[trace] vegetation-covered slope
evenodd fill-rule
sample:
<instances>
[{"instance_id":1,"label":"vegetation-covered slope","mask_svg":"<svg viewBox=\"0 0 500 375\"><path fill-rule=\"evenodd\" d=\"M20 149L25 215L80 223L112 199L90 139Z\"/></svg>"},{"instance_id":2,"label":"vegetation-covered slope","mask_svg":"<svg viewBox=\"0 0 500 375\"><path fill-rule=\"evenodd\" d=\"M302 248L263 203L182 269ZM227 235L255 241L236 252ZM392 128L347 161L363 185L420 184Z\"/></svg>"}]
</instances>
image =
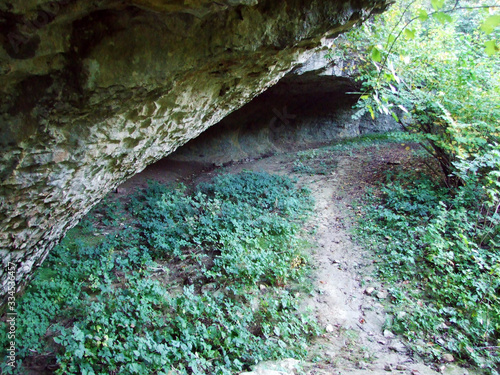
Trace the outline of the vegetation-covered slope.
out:
<instances>
[{"instance_id":1,"label":"vegetation-covered slope","mask_svg":"<svg viewBox=\"0 0 500 375\"><path fill-rule=\"evenodd\" d=\"M382 257L381 276L393 283L394 326L414 344L415 349L439 359L447 352L496 374L499 370L500 340L500 212L500 56L498 47L500 16L498 3L478 1L417 1L396 2L391 10L347 35L351 45L371 53L358 68L365 89L358 104L360 113L392 113L406 129L436 159L438 167L433 176L424 176L408 171L393 175L372 199L371 204L366 208L367 220L361 221L361 228Z\"/></svg>"},{"instance_id":2,"label":"vegetation-covered slope","mask_svg":"<svg viewBox=\"0 0 500 375\"><path fill-rule=\"evenodd\" d=\"M312 201L307 190L297 188L289 178L260 173L245 172L238 175L218 176L213 182L200 184L194 191L188 192L185 186L168 188L157 184L137 193L125 211L115 204L104 203L54 250L28 290L18 302L15 344L17 360L14 368L6 353L10 343L8 322L1 322L2 373L12 373L31 368L35 362L52 362L57 374L166 374L172 370L180 374L230 374L267 359L304 355L308 337L318 333L315 323L297 311L295 294L307 268L307 243L298 236L303 222L311 210ZM97 230L93 223L100 223L119 230L97 240L94 236Z\"/></svg>"}]
</instances>

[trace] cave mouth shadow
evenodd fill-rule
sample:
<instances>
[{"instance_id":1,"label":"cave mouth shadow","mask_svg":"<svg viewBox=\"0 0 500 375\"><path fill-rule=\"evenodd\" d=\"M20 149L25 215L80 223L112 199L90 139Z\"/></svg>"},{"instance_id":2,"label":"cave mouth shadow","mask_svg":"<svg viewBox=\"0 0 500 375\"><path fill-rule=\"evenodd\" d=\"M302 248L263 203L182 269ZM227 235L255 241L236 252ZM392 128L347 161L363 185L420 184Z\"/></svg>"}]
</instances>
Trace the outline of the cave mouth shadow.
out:
<instances>
[{"instance_id":1,"label":"cave mouth shadow","mask_svg":"<svg viewBox=\"0 0 500 375\"><path fill-rule=\"evenodd\" d=\"M352 108L359 98L359 84L351 78L331 75L318 75L318 72L308 72L301 75L292 73L239 109L231 113L217 124L209 128L198 137L190 141L169 156L169 160L198 162L219 165L251 158L255 158L327 144L340 139L368 134L399 130L400 126L389 116L382 116L374 120L367 115L355 120L353 116L357 110Z\"/></svg>"}]
</instances>

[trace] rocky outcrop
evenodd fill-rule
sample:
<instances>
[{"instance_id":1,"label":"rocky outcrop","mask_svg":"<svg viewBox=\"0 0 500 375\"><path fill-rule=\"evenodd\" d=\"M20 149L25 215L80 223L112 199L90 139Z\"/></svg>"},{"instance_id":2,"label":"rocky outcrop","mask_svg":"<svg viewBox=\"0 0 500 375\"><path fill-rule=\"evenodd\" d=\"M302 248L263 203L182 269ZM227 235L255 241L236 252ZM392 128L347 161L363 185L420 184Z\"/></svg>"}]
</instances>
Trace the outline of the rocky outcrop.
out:
<instances>
[{"instance_id":1,"label":"rocky outcrop","mask_svg":"<svg viewBox=\"0 0 500 375\"><path fill-rule=\"evenodd\" d=\"M55 243L96 203L109 191L147 165L165 156L274 84L294 66L308 58L324 36L341 33L372 11L381 11L385 6L385 0L222 0L218 1L202 0L183 1L165 0L26 0L4 1L0 3L1 48L0 53L0 142L1 148L0 163L0 249L3 265L0 275L0 289L3 297L8 290L19 290Z\"/></svg>"},{"instance_id":2,"label":"rocky outcrop","mask_svg":"<svg viewBox=\"0 0 500 375\"><path fill-rule=\"evenodd\" d=\"M339 139L373 133L401 130L401 126L389 115L380 115L373 119L367 114L361 116L353 106L358 100L361 87L360 82L356 80L358 73L353 60L344 58L331 60L327 55L331 49L325 47L305 62L296 67L275 85L258 96L241 108L226 117L197 138L192 140L169 156L169 160L188 161L221 164L297 149L326 144Z\"/></svg>"}]
</instances>

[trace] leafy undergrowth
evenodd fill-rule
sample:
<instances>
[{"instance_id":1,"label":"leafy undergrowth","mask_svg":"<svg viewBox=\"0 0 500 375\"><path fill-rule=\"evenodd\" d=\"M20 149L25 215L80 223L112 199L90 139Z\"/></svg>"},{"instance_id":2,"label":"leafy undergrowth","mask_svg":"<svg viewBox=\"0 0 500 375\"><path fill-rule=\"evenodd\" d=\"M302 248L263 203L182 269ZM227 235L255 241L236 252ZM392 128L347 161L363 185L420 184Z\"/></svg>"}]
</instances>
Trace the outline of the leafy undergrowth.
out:
<instances>
[{"instance_id":1,"label":"leafy undergrowth","mask_svg":"<svg viewBox=\"0 0 500 375\"><path fill-rule=\"evenodd\" d=\"M377 251L380 276L391 285L390 291L393 320L389 323L394 331L406 337L415 352L435 361L452 360L451 355L464 365L471 364L483 369L490 374L498 374L500 369L500 216L495 211L498 205L488 206L483 186L471 184L452 190L444 188L427 176L401 170L388 176L388 182L369 195L364 217L359 223L359 230L365 241Z\"/></svg>"},{"instance_id":2,"label":"leafy undergrowth","mask_svg":"<svg viewBox=\"0 0 500 375\"><path fill-rule=\"evenodd\" d=\"M404 146L407 143L414 144L420 140L413 134L406 133L399 131L392 132L368 134L352 138L347 138L338 140L332 144L322 146L318 148L310 149L297 152L296 157L293 163L292 172L301 175L330 175L337 169L340 158L345 155L353 156L361 150L368 153L379 152L380 147L387 147L387 145L394 143L399 143Z\"/></svg>"},{"instance_id":3,"label":"leafy undergrowth","mask_svg":"<svg viewBox=\"0 0 500 375\"><path fill-rule=\"evenodd\" d=\"M285 357L304 357L308 339L320 332L313 319L297 311L299 283L305 281L307 269L306 242L300 238L301 227L313 207L308 190L299 188L288 178L261 173L244 172L238 175L217 176L211 183L200 184L191 193L184 185L174 189L155 184L137 194L123 213L120 231L99 239L93 236L97 221L120 225L120 207L108 203L93 211L93 215L69 235L55 248L18 304L17 343L18 371L28 370L41 363L61 374L228 374L243 370L260 361ZM8 348L7 325L0 322L0 347ZM191 269L183 287L178 288L179 269ZM11 368L3 364L2 373L12 372Z\"/></svg>"},{"instance_id":4,"label":"leafy undergrowth","mask_svg":"<svg viewBox=\"0 0 500 375\"><path fill-rule=\"evenodd\" d=\"M323 149L311 149L313 150L302 151L297 153L298 158L293 165L292 172L301 174L310 175L327 175L331 173L335 168L337 166L337 162L334 157L330 153Z\"/></svg>"}]
</instances>

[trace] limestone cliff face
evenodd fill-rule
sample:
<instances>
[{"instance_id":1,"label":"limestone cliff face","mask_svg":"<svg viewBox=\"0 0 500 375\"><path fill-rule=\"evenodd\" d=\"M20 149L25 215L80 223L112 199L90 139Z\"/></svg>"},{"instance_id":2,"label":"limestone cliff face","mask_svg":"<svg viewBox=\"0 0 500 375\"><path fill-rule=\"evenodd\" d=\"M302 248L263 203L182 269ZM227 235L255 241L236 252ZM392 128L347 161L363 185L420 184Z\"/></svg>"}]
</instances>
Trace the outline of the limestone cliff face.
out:
<instances>
[{"instance_id":1,"label":"limestone cliff face","mask_svg":"<svg viewBox=\"0 0 500 375\"><path fill-rule=\"evenodd\" d=\"M170 160L199 162L221 164L292 150L325 144L345 138L358 136L366 134L402 130L401 126L389 115L379 115L373 120L369 114L362 115L356 114L359 110L352 108L360 97L361 84L357 79L359 72L356 67L356 56L331 60L326 56L330 50L325 47L313 54L311 58L288 73L275 85L264 92L239 109L233 112L198 137L192 140L169 156ZM338 43L341 38L337 38L334 43Z\"/></svg>"},{"instance_id":2,"label":"limestone cliff face","mask_svg":"<svg viewBox=\"0 0 500 375\"><path fill-rule=\"evenodd\" d=\"M217 1L201 0L55 0L0 0L0 109L0 252L4 266L0 272L0 289L3 296L13 284L8 284L7 265L15 265L15 289L20 289L36 266L42 262L53 245L106 193L147 165L167 155L275 83L296 64L307 59L324 36L342 32L372 11L382 11L386 0L221 0Z\"/></svg>"}]
</instances>

